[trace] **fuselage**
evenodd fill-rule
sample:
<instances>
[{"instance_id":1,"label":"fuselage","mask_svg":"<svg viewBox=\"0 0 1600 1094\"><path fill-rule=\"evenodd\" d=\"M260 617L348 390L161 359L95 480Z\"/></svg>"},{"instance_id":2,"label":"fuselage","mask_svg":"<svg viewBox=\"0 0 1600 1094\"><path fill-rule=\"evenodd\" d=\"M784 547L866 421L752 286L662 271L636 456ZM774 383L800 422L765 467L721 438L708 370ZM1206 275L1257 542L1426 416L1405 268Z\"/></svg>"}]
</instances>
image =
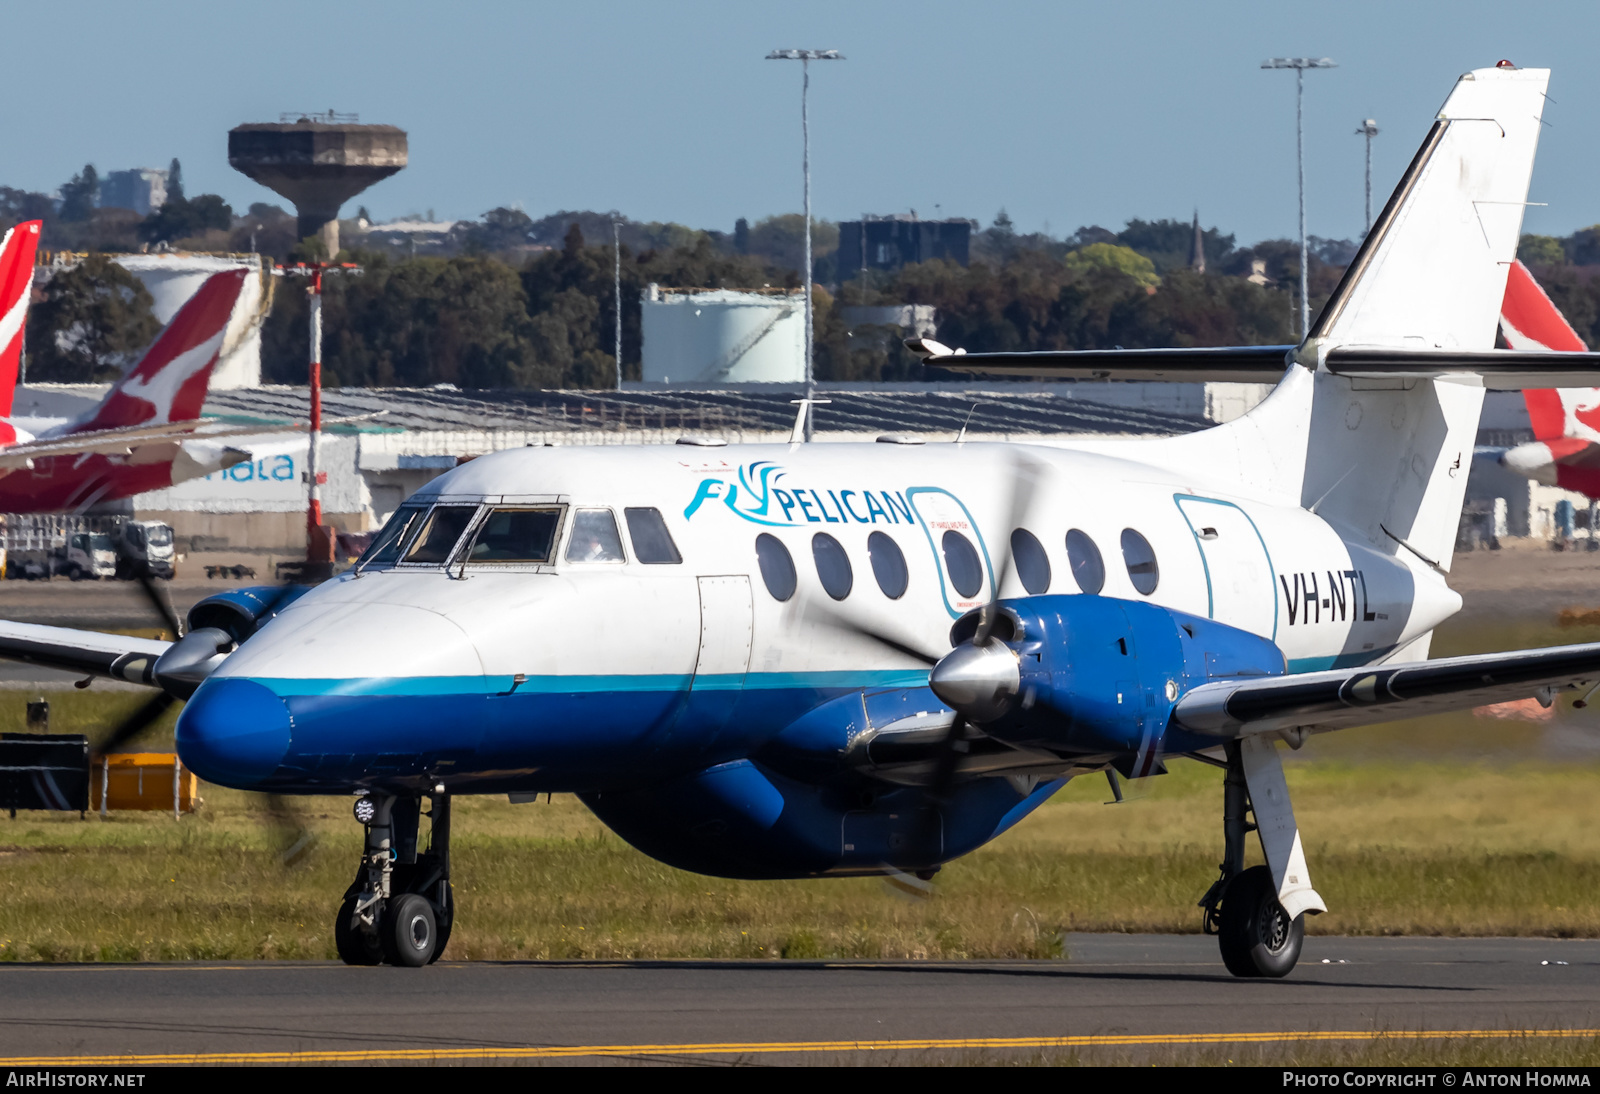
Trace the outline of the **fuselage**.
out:
<instances>
[{"instance_id":1,"label":"fuselage","mask_svg":"<svg viewBox=\"0 0 1600 1094\"><path fill-rule=\"evenodd\" d=\"M1000 570L1003 596L1083 592L1162 605L1246 629L1278 644L1292 672L1377 661L1426 633L1459 607L1459 598L1429 568L1356 542L1302 507L1222 493L1188 470L1164 470L1108 453L1029 447L1031 502L1014 510L1010 445L813 444L808 446L531 448L480 458L439 479L409 500L395 521L411 520L416 553L435 504L463 530L419 562L379 558L306 594L230 656L190 703L179 739L196 771L228 784L306 791L348 791L358 784L415 787L443 781L460 792L604 791L747 758L806 712L841 694L925 685L927 666L852 629L873 630L936 657L948 649L951 623L987 600ZM543 562L462 557L497 514L543 514L551 535ZM228 731L224 693L274 725ZM1039 549L1018 540L1018 564L1006 568L1010 514ZM647 542L653 520L671 537L669 545ZM596 551L596 526L615 542Z\"/></svg>"}]
</instances>

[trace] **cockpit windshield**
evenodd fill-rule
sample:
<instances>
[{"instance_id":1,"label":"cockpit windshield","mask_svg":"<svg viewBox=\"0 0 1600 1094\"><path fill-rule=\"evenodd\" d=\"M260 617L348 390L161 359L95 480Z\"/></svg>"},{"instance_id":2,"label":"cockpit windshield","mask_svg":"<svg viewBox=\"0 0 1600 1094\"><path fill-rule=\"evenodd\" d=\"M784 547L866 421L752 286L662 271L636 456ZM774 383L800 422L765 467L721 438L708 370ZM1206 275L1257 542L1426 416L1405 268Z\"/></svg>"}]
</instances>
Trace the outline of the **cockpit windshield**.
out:
<instances>
[{"instance_id":1,"label":"cockpit windshield","mask_svg":"<svg viewBox=\"0 0 1600 1094\"><path fill-rule=\"evenodd\" d=\"M407 544L409 535L415 531L423 514L427 511L426 506L404 506L394 512L358 562L359 569L375 565L393 565L398 559L402 548Z\"/></svg>"},{"instance_id":2,"label":"cockpit windshield","mask_svg":"<svg viewBox=\"0 0 1600 1094\"><path fill-rule=\"evenodd\" d=\"M441 505L434 508L402 559L403 563L442 565L449 559L452 551L478 510L477 505Z\"/></svg>"},{"instance_id":3,"label":"cockpit windshield","mask_svg":"<svg viewBox=\"0 0 1600 1094\"><path fill-rule=\"evenodd\" d=\"M469 563L548 563L551 559L562 512L560 508L508 508L494 508L482 523L467 556Z\"/></svg>"}]
</instances>

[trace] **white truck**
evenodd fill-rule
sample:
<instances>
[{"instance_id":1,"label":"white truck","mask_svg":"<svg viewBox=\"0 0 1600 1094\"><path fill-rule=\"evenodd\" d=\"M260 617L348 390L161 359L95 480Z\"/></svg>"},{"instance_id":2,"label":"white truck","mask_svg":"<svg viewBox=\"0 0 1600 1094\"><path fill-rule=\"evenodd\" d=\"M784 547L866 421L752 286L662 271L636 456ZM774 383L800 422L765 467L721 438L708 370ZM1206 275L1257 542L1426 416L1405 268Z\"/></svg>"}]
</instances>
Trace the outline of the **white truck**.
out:
<instances>
[{"instance_id":1,"label":"white truck","mask_svg":"<svg viewBox=\"0 0 1600 1094\"><path fill-rule=\"evenodd\" d=\"M9 577L35 579L65 575L74 580L113 578L128 579L146 575L171 579L175 572L174 536L171 527L160 522L110 517L36 516L12 516L0 537L0 545L8 549L5 574Z\"/></svg>"},{"instance_id":2,"label":"white truck","mask_svg":"<svg viewBox=\"0 0 1600 1094\"><path fill-rule=\"evenodd\" d=\"M125 520L119 523L112 534L117 555L116 577L126 579L145 575L169 579L174 576L174 539L172 527L162 522Z\"/></svg>"}]
</instances>

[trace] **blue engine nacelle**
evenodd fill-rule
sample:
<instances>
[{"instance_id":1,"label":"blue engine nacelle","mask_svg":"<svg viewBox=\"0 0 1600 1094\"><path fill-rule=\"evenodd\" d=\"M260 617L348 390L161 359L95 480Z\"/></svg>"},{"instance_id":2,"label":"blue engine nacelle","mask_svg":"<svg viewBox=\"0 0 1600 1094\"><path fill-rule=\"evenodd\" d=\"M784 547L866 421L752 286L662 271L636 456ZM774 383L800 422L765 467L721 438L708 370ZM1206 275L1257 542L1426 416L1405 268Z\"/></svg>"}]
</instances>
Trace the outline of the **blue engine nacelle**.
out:
<instances>
[{"instance_id":1,"label":"blue engine nacelle","mask_svg":"<svg viewBox=\"0 0 1600 1094\"><path fill-rule=\"evenodd\" d=\"M258 586L233 589L206 597L191 607L187 616L187 629L191 632L205 628L215 628L231 636L235 644L242 643L279 612L312 588L308 585L285 585L281 586Z\"/></svg>"},{"instance_id":2,"label":"blue engine nacelle","mask_svg":"<svg viewBox=\"0 0 1600 1094\"><path fill-rule=\"evenodd\" d=\"M1217 679L1284 675L1287 667L1283 652L1268 639L1218 622L1148 603L1089 595L1037 596L1004 601L992 635L1014 652L1019 662L1016 693L1003 714L982 722L984 731L1011 744L1040 747L1059 754L1125 756L1132 775L1151 774L1161 752L1186 752L1216 745L1216 740L1171 725L1171 713L1178 699L1192 688ZM953 643L969 641L977 626L975 613L958 621L952 635Z\"/></svg>"}]
</instances>

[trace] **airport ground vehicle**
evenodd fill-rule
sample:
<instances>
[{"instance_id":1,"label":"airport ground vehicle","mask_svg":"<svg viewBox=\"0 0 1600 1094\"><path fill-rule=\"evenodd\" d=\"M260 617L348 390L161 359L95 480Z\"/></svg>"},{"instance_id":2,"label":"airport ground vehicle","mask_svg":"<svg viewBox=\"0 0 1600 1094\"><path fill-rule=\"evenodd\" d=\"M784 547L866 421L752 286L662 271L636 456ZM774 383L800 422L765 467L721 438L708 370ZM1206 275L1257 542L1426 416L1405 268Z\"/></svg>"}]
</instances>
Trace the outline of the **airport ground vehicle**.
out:
<instances>
[{"instance_id":1,"label":"airport ground vehicle","mask_svg":"<svg viewBox=\"0 0 1600 1094\"><path fill-rule=\"evenodd\" d=\"M171 578L175 572L174 536L171 527L162 522L136 521L120 517L80 517L61 515L12 515L0 528L0 542L7 555L7 575L16 578L41 579L64 575L74 580L149 577Z\"/></svg>"}]
</instances>

